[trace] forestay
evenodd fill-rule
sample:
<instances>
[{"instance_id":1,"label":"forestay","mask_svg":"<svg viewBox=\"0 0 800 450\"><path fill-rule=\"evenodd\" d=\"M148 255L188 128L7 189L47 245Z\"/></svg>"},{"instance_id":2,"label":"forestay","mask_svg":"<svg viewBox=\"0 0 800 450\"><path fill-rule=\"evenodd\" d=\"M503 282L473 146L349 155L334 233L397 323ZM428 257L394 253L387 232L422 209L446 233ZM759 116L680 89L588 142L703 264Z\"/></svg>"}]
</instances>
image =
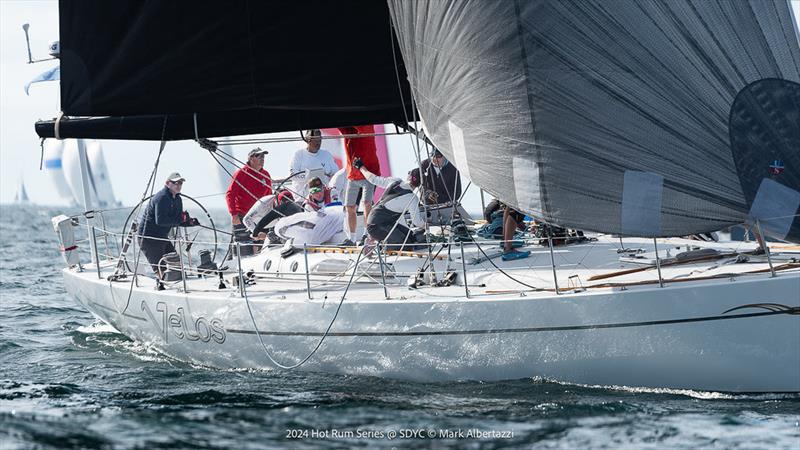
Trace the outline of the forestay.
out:
<instances>
[{"instance_id":1,"label":"forestay","mask_svg":"<svg viewBox=\"0 0 800 450\"><path fill-rule=\"evenodd\" d=\"M390 9L415 100L431 139L472 181L521 210L548 221L575 228L640 236L674 236L715 230L750 219L760 221L769 235L800 240L800 222L796 218L800 197L800 49L789 4L784 1L654 1L621 2L597 1L565 2L545 0L488 2L475 0L419 1L389 0Z\"/></svg>"}]
</instances>

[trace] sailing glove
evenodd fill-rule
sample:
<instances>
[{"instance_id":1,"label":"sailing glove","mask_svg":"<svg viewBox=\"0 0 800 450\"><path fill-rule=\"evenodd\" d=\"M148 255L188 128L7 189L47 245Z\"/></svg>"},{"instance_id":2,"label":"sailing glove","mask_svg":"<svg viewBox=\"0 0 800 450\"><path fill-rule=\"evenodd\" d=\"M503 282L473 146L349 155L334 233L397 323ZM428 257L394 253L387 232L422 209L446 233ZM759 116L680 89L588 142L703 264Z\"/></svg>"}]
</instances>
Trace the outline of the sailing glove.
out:
<instances>
[{"instance_id":1,"label":"sailing glove","mask_svg":"<svg viewBox=\"0 0 800 450\"><path fill-rule=\"evenodd\" d=\"M356 169L360 169L364 165L363 162L360 157L355 157L352 162L352 166Z\"/></svg>"},{"instance_id":2,"label":"sailing glove","mask_svg":"<svg viewBox=\"0 0 800 450\"><path fill-rule=\"evenodd\" d=\"M184 211L181 215L182 223L181 221L180 226L185 227L192 227L200 225L198 219L190 217L188 213L189 212Z\"/></svg>"}]
</instances>

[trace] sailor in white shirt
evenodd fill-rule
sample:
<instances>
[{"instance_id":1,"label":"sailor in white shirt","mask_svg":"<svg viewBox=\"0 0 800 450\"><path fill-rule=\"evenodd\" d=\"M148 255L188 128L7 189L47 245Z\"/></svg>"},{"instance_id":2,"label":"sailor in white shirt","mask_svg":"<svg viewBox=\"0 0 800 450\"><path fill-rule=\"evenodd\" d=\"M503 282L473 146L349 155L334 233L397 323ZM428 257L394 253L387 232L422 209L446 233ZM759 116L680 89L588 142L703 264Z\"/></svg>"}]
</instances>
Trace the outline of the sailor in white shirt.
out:
<instances>
[{"instance_id":1,"label":"sailor in white shirt","mask_svg":"<svg viewBox=\"0 0 800 450\"><path fill-rule=\"evenodd\" d=\"M321 149L321 131L318 129L305 130L303 137L307 144L306 148L298 149L294 154L291 160L289 169L290 175L302 172L292 178L293 184L293 193L303 199L307 194L307 181L306 177L309 171L316 169L322 169L323 173L314 176L319 176L326 185L329 180L339 169L331 153L327 150Z\"/></svg>"},{"instance_id":2,"label":"sailor in white shirt","mask_svg":"<svg viewBox=\"0 0 800 450\"><path fill-rule=\"evenodd\" d=\"M353 163L354 167L358 168L369 182L385 189L378 203L373 207L367 220L367 232L371 238L398 249L401 244L407 249L425 242L424 235L425 218L420 209L420 198L416 190L420 184L419 168L409 172L407 180L394 177L382 177L374 174L363 167L359 158L356 158ZM405 212L409 213L412 225L421 229L414 233L407 225L405 219Z\"/></svg>"}]
</instances>

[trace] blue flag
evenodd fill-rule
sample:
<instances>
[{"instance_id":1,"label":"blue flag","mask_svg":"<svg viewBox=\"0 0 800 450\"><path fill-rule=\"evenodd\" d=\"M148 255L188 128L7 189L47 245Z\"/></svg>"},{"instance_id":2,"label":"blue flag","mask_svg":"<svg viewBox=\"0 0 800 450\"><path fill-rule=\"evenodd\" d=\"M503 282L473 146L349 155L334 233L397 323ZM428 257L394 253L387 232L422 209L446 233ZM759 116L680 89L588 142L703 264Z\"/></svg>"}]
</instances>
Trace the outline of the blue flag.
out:
<instances>
[{"instance_id":1,"label":"blue flag","mask_svg":"<svg viewBox=\"0 0 800 450\"><path fill-rule=\"evenodd\" d=\"M29 95L29 88L31 84L39 82L48 81L60 80L60 66L57 66L41 74L26 84L24 88L26 95Z\"/></svg>"}]
</instances>

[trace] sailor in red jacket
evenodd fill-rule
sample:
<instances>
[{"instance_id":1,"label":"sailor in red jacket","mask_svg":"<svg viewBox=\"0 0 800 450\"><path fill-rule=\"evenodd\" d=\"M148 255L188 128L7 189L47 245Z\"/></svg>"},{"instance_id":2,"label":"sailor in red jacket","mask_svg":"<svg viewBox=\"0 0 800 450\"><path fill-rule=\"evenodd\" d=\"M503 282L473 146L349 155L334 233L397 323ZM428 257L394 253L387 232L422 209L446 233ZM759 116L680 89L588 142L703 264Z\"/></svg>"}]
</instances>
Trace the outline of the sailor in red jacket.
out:
<instances>
[{"instance_id":1,"label":"sailor in red jacket","mask_svg":"<svg viewBox=\"0 0 800 450\"><path fill-rule=\"evenodd\" d=\"M345 137L344 142L346 161L347 178L348 182L343 200L346 212L347 219L345 232L349 235L343 244L353 246L356 239L355 233L357 221L357 198L361 192L364 208L364 215L365 225L371 209L375 186L369 182L360 171L352 166L354 159L359 158L366 169L373 173L380 174L380 168L374 136L361 137L351 136L360 134L374 134L374 129L372 125L353 127L342 127L338 129L344 136L351 135L350 137Z\"/></svg>"},{"instance_id":2,"label":"sailor in red jacket","mask_svg":"<svg viewBox=\"0 0 800 450\"><path fill-rule=\"evenodd\" d=\"M237 226L240 228L244 227L241 220L259 198L272 193L272 181L269 173L263 169L264 157L268 152L259 148L249 151L247 165L235 172L225 196L235 233Z\"/></svg>"}]
</instances>

